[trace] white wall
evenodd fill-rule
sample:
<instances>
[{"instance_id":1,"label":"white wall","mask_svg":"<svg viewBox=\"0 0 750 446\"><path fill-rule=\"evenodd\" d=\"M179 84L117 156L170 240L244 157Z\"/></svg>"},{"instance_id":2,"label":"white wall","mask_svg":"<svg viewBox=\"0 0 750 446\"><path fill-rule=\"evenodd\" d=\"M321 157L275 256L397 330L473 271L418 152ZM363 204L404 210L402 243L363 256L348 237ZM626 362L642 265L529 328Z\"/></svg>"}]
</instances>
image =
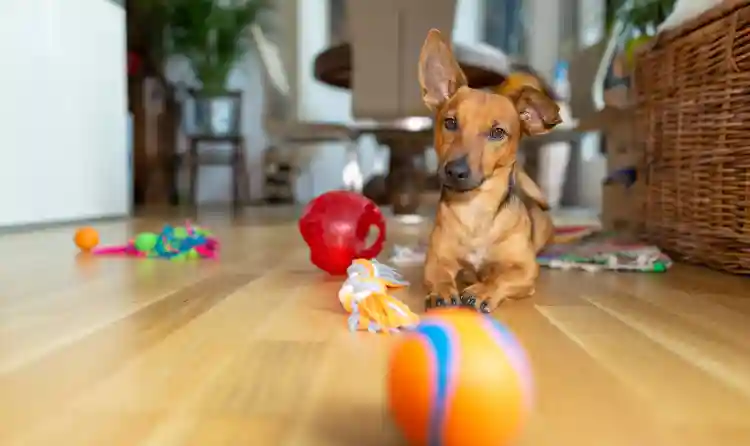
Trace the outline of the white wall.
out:
<instances>
[{"instance_id":1,"label":"white wall","mask_svg":"<svg viewBox=\"0 0 750 446\"><path fill-rule=\"evenodd\" d=\"M127 135L125 36L125 14L123 8L107 0L1 0L0 5L0 53L3 59L0 75L0 128L2 157L0 161L0 226L93 218L126 214L129 210L130 186Z\"/></svg>"},{"instance_id":2,"label":"white wall","mask_svg":"<svg viewBox=\"0 0 750 446\"><path fill-rule=\"evenodd\" d=\"M457 0L456 16L454 22L453 37L453 41L471 44L482 42L483 38L483 24L481 22L484 11L484 0Z\"/></svg>"},{"instance_id":3,"label":"white wall","mask_svg":"<svg viewBox=\"0 0 750 446\"><path fill-rule=\"evenodd\" d=\"M331 87L314 79L313 66L316 55L329 45L329 0L296 0L296 12L297 38L296 42L297 96L297 113L300 120L331 122L351 122L351 95L349 91ZM310 163L303 168L295 189L295 193L298 201L305 202L326 191L339 188L343 185L343 168L346 162L344 147L340 144L320 144L300 149L311 151ZM368 175L375 156L379 149L373 138L363 138L359 148L363 174Z\"/></svg>"}]
</instances>

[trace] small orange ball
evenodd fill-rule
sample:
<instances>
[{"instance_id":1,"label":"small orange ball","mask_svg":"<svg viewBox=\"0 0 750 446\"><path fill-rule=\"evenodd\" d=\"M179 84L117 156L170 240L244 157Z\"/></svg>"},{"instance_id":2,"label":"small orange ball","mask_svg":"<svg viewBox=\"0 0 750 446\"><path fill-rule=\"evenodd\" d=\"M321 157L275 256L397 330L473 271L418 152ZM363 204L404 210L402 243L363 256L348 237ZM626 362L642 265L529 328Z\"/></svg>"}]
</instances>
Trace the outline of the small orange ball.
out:
<instances>
[{"instance_id":1,"label":"small orange ball","mask_svg":"<svg viewBox=\"0 0 750 446\"><path fill-rule=\"evenodd\" d=\"M74 242L78 248L84 251L90 251L98 245L99 241L99 234L94 228L90 227L84 227L77 230L74 237Z\"/></svg>"}]
</instances>

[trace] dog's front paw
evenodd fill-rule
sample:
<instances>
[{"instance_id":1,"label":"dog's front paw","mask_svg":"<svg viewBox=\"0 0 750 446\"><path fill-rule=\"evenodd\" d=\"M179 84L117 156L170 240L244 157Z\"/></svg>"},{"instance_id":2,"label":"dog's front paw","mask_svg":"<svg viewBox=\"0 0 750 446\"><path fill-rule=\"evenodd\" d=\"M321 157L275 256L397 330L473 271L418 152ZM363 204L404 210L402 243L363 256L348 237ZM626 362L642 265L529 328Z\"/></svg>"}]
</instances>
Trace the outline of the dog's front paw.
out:
<instances>
[{"instance_id":1,"label":"dog's front paw","mask_svg":"<svg viewBox=\"0 0 750 446\"><path fill-rule=\"evenodd\" d=\"M478 311L487 314L495 310L505 299L501 296L494 295L482 284L475 284L465 289L462 293L460 299L461 305L474 308Z\"/></svg>"},{"instance_id":2,"label":"dog's front paw","mask_svg":"<svg viewBox=\"0 0 750 446\"><path fill-rule=\"evenodd\" d=\"M425 309L428 310L432 308L446 307L451 306L456 306L461 304L460 300L456 294L452 294L445 296L438 293L435 292L427 294L425 302Z\"/></svg>"}]
</instances>

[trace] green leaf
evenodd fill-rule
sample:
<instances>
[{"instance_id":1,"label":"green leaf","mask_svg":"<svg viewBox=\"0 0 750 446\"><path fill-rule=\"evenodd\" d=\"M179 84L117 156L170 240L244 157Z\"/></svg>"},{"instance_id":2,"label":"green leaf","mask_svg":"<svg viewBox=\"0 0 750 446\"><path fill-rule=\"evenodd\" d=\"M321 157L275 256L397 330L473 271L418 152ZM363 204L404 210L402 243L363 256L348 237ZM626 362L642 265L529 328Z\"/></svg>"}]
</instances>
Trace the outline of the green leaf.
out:
<instances>
[{"instance_id":1,"label":"green leaf","mask_svg":"<svg viewBox=\"0 0 750 446\"><path fill-rule=\"evenodd\" d=\"M632 0L631 2L625 1L620 1L617 9L616 16L622 20L628 26L639 31L643 34L648 34L650 26L654 28L658 26L674 8L675 0Z\"/></svg>"},{"instance_id":2,"label":"green leaf","mask_svg":"<svg viewBox=\"0 0 750 446\"><path fill-rule=\"evenodd\" d=\"M247 30L250 25L259 21L261 16L272 9L272 3L268 0L134 0L133 10L139 27L144 26L150 52L164 62L170 55L183 55L190 61L197 76L207 89L218 90L223 88L232 69L243 57L249 48L250 38Z\"/></svg>"}]
</instances>

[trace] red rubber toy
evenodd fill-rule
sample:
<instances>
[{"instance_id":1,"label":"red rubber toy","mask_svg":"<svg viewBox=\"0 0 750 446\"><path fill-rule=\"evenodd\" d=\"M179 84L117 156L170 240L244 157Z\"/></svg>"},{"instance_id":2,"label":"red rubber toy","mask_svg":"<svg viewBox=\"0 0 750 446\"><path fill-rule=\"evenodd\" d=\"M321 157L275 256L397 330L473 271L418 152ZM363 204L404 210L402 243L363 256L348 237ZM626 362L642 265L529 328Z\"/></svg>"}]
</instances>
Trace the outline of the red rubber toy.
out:
<instances>
[{"instance_id":1,"label":"red rubber toy","mask_svg":"<svg viewBox=\"0 0 750 446\"><path fill-rule=\"evenodd\" d=\"M312 263L322 270L332 275L344 275L354 259L360 258L371 259L375 257L381 252L385 239L385 219L376 204L359 194L347 191L331 191L323 194L312 200L305 208L298 225L301 234L310 249L310 258ZM377 227L379 233L376 241L370 247L366 246L367 238L372 226Z\"/></svg>"}]
</instances>

